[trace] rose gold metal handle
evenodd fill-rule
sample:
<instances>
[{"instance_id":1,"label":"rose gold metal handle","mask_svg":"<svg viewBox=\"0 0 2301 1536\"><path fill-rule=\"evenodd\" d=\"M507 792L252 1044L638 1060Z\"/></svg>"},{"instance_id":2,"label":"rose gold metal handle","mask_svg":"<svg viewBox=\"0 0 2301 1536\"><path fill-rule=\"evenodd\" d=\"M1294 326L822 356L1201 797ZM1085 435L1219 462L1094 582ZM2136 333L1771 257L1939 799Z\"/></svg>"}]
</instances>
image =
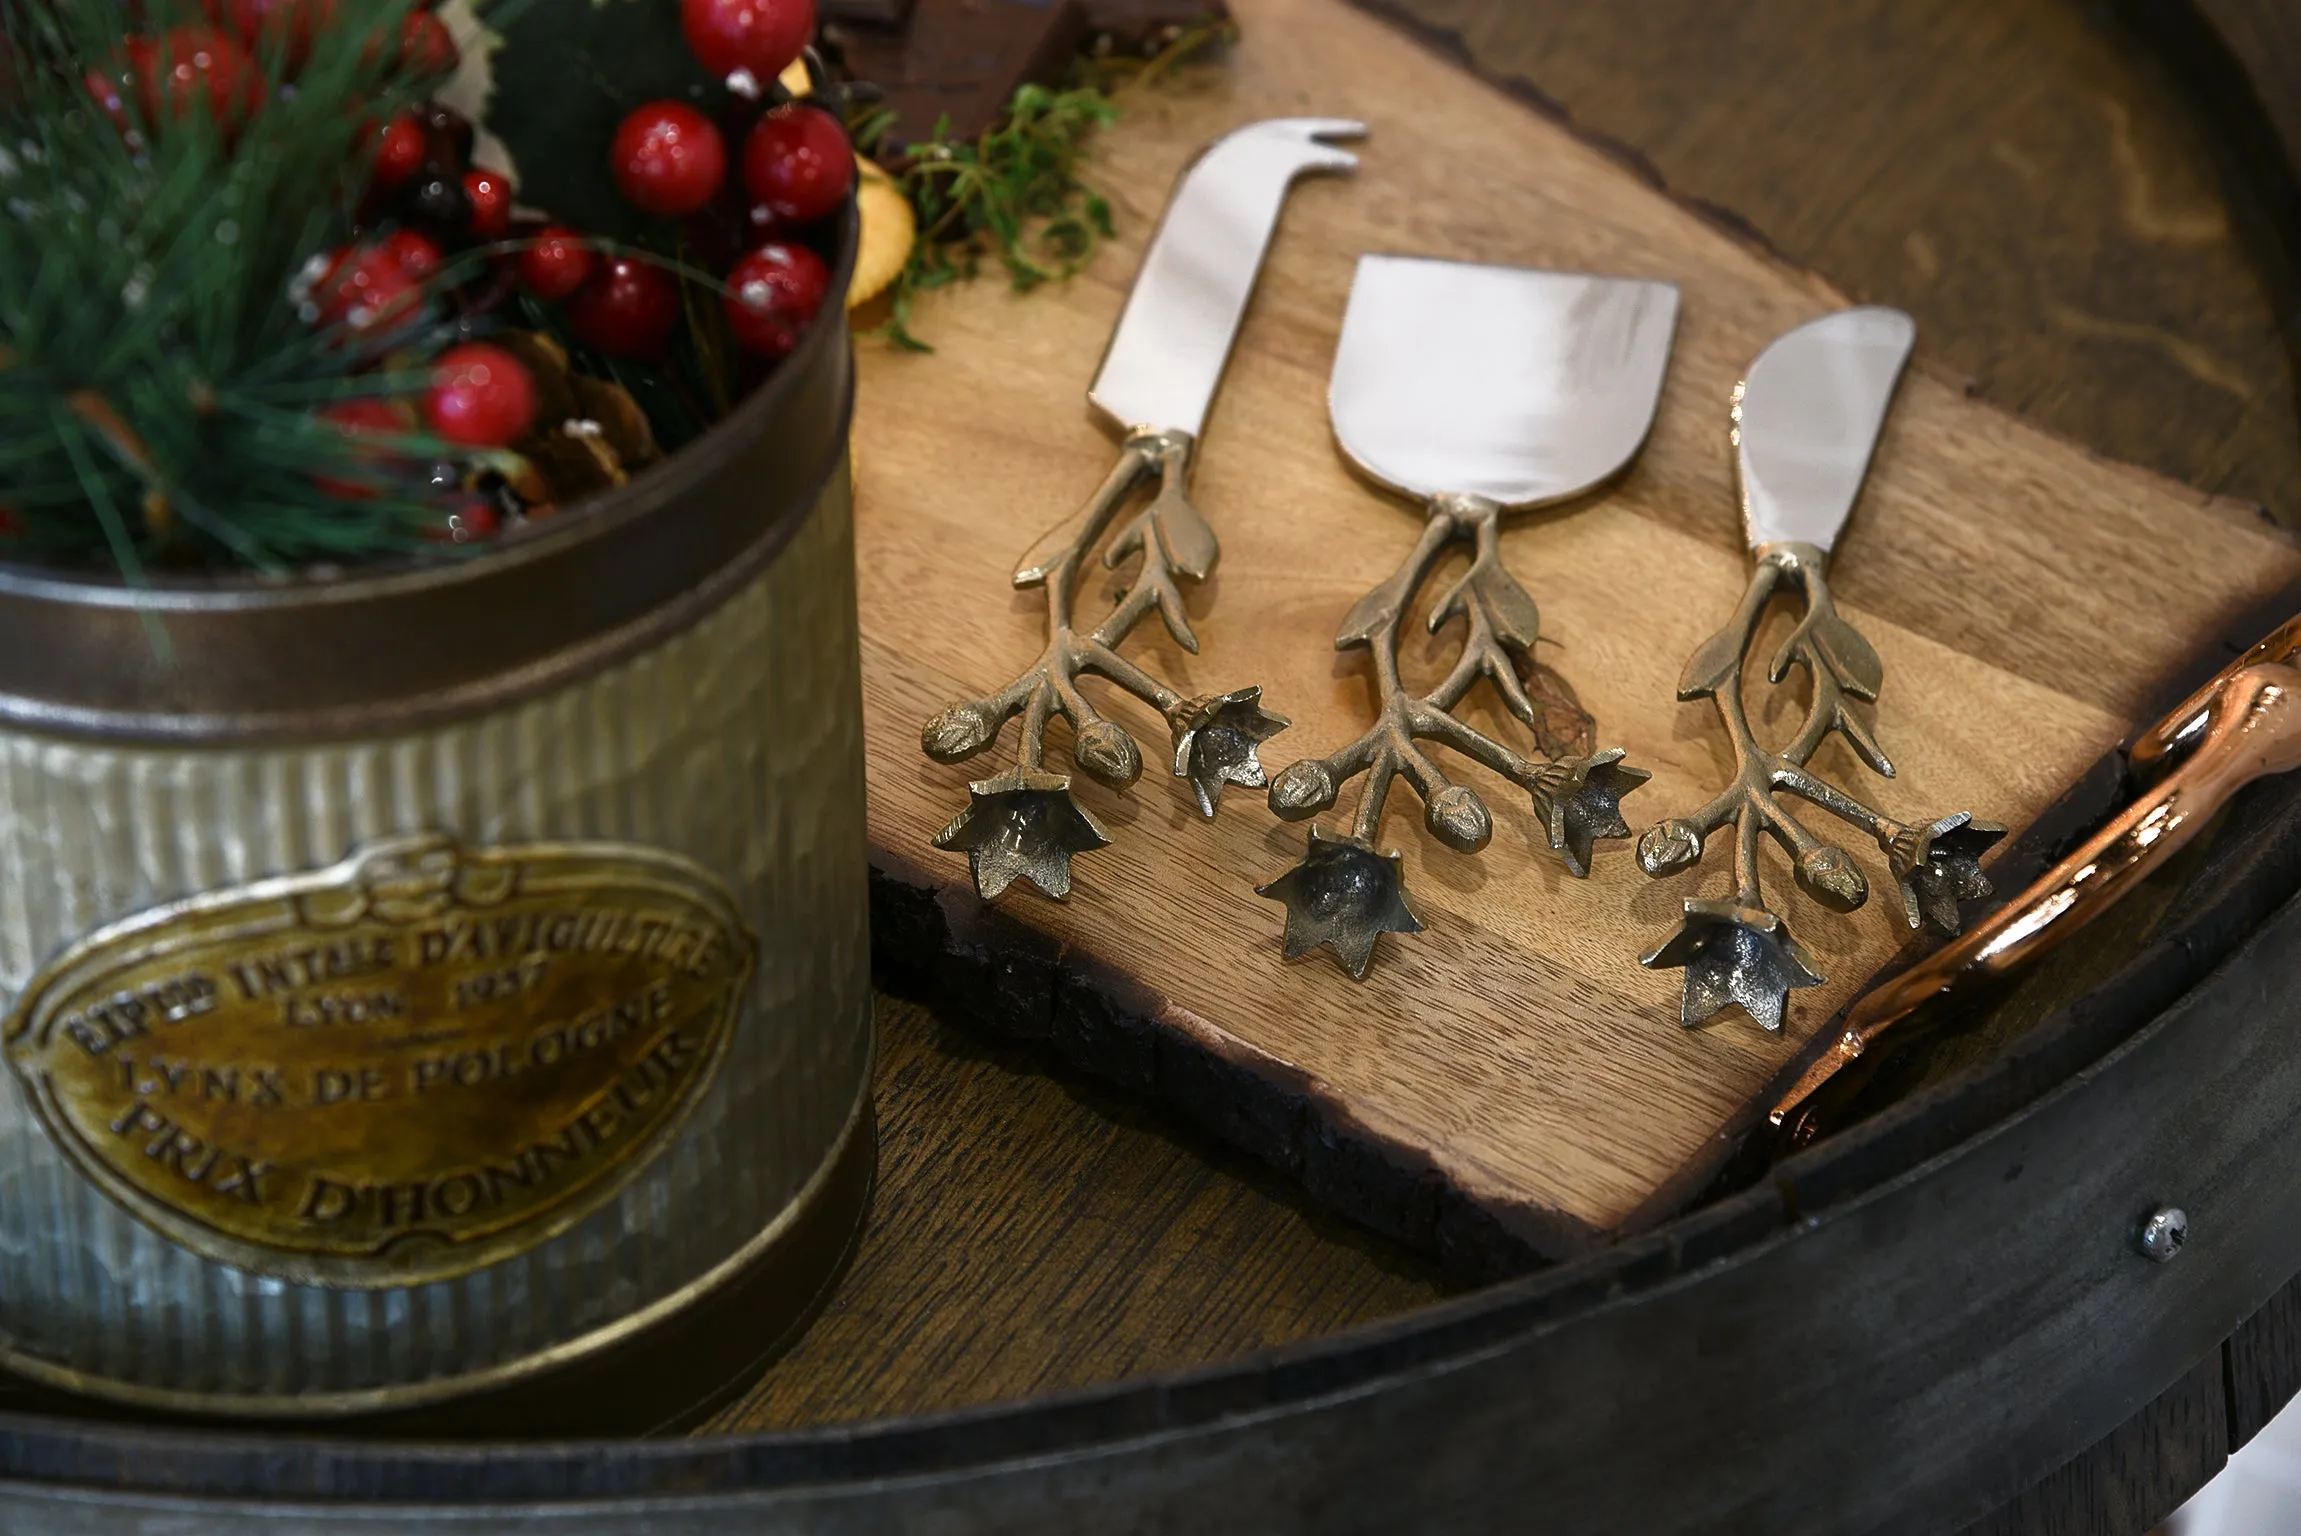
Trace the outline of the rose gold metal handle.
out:
<instances>
[{"instance_id":1,"label":"rose gold metal handle","mask_svg":"<svg viewBox=\"0 0 2301 1536\"><path fill-rule=\"evenodd\" d=\"M2301 616L2296 614L2173 709L2131 746L2127 759L2135 769L2145 774L2164 765L2169 758L2202 740L2214 700L2231 679L2242 670L2263 663L2294 664L2301 656Z\"/></svg>"},{"instance_id":2,"label":"rose gold metal handle","mask_svg":"<svg viewBox=\"0 0 2301 1536\"><path fill-rule=\"evenodd\" d=\"M2137 768L2158 766L2186 750L2187 756L2151 790L2012 901L1956 940L1861 997L1849 1012L1840 1037L1775 1105L1768 1118L1801 1143L1818 1130L1810 1113L1818 1089L1861 1057L1882 1034L1961 982L2005 975L2087 925L2190 840L2235 791L2259 777L2301 769L2301 670L2292 663L2301 646L2301 616L2296 616L2152 728L2128 755Z\"/></svg>"}]
</instances>

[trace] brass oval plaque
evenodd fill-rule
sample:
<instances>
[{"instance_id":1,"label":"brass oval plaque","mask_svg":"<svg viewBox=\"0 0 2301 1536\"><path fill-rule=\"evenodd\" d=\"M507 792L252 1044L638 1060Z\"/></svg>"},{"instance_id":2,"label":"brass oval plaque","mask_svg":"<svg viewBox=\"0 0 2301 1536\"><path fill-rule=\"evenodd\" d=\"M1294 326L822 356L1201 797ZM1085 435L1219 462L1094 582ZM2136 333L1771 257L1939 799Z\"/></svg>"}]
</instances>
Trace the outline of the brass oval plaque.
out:
<instances>
[{"instance_id":1,"label":"brass oval plaque","mask_svg":"<svg viewBox=\"0 0 2301 1536\"><path fill-rule=\"evenodd\" d=\"M56 1141L80 1169L141 1219L204 1257L289 1281L349 1288L415 1285L472 1271L564 1231L609 1198L664 1147L717 1074L753 972L757 946L728 891L701 866L658 850L619 844L538 844L469 851L440 836L379 842L332 868L214 891L138 914L84 938L32 979L0 1034L9 1061Z\"/></svg>"}]
</instances>

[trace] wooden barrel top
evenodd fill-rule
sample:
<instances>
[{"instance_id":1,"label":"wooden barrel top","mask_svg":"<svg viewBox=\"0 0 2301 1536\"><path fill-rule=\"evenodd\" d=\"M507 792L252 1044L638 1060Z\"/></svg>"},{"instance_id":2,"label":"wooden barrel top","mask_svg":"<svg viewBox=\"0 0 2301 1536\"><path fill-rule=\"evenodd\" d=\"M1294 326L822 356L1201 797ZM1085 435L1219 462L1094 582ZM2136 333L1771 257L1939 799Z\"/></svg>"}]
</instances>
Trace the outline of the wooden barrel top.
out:
<instances>
[{"instance_id":1,"label":"wooden barrel top","mask_svg":"<svg viewBox=\"0 0 2301 1536\"><path fill-rule=\"evenodd\" d=\"M164 1480L332 1479L332 1496L539 1496L680 1490L790 1489L833 1466L856 1489L990 1459L1043 1456L1179 1515L1195 1508L1176 1462L1102 1463L1079 1448L1163 1432L1217 1455L1316 1458L1317 1411L1339 1395L1535 1349L1550 1325L1581 1319L1586 1388L1634 1378L1649 1333L1750 1368L1753 1392L1773 1381L1713 1300L1671 1335L1667 1310L1689 1271L1724 1254L1757 1299L1804 1226L1835 1233L1838 1270L1895 1245L1909 1193L2027 1224L1992 1255L2010 1265L2084 1230L2123 1178L2133 1205L2180 1196L2193 1212L2275 1212L2274 1179L2301 1188L2272 1132L2301 1106L2295 1054L2248 1012L2300 981L2283 928L2242 942L2301 881L2301 789L2271 784L2247 796L2217 840L2175 868L2116 931L1960 1039L1904 1067L1883 1113L1651 1237L1559 1270L1466 1294L1430 1262L1325 1214L1289 1181L1022 1048L942 1025L914 1003L883 1000L879 1204L845 1283L809 1331L713 1429L771 1437L568 1456L415 1458L363 1473L318 1452L295 1469L206 1449ZM1692 0L1627 7L1561 0L1392 0L1380 7L1491 77L1542 94L1586 131L1626 146L1677 194L1710 204L1864 299L1903 305L1982 394L2086 444L2301 522L2301 456L2289 353L2291 183L2274 124L2228 110L2228 81L2274 79L2277 39L2197 7L2133 4L2109 27L2069 0L1761 0L1733 11ZM1867 1509L1863 1525L1980 1531L2143 1530L2202 1482L2301 1385L2300 1241L2261 1216L2215 1230L2201 1216L2193 1255L2056 1316L2070 1345L2111 1350L2120 1326L2160 1325L2135 1355L2135 1401L2059 1402L2098 1443L2058 1469L2017 1436L1973 1437L1959 1457L1947 1420L1916 1416L1882 1440L1931 1428L1949 1439L1873 1450L1865 1475L1906 1474L1901 1508ZM1745 1422L1749 1395L1690 1405L1720 1414L1715 1510L1803 1463L1768 1459ZM1557 1422L1592 1410L1503 1371L1514 1402L1494 1423L1563 1449ZM1994 1379L2005 1425L2040 1412L2071 1383L2043 1365ZM1506 1509L1514 1480L1458 1467L1457 1512ZM1023 1411L825 1431L1054 1393L1070 1397ZM1416 1455L1411 1403L1354 1425ZM69 1438L7 1432L15 1467L70 1455ZM1911 1388L1971 1365L1954 1351L1911 1349ZM1052 1476L1010 1511L1057 1515L1079 1491ZM2144 45L2178 34L2182 74L2149 62ZM2127 1284L2115 1232L2086 1264ZM2107 773L2080 790L2073 817L2117 792ZM1222 1429L1261 1408L1272 1414L1259 1440ZM1263 1471L1272 1499L1301 1492L1277 1464ZM1841 1505L1853 1529L1853 1486L1805 1490ZM2210 114L2182 92L2218 79ZM1949 1266L1992 1295L1987 1265ZM1986 1163L2011 1203L1987 1204Z\"/></svg>"}]
</instances>

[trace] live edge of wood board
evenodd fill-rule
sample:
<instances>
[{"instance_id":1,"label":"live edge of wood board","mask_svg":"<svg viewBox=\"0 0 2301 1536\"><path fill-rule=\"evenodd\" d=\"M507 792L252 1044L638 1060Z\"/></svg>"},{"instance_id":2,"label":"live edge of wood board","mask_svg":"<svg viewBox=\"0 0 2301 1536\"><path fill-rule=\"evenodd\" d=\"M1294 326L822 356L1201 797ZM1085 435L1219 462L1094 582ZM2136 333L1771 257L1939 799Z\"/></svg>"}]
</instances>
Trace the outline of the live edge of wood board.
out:
<instances>
[{"instance_id":1,"label":"live edge of wood board","mask_svg":"<svg viewBox=\"0 0 2301 1536\"><path fill-rule=\"evenodd\" d=\"M1731 612L1746 578L1724 428L1729 389L1768 338L1847 300L1681 204L1602 149L1335 0L1239 0L1244 40L1223 64L1138 100L1100 148L1094 172L1122 209L1122 236L1080 279L1020 297L989 281L937 295L918 319L938 353L865 352L856 424L866 735L882 978L965 1019L1028 1038L1297 1175L1313 1197L1475 1275L1566 1256L1669 1215L1788 1060L1906 941L1888 875L1861 843L1874 896L1850 917L1808 903L1771 850L1767 889L1828 975L1772 1037L1737 1015L1689 1032L1677 1020L1678 975L1638 967L1689 896L1731 893L1723 839L1695 875L1648 880L1626 842L1604 843L1586 882L1547 854L1522 795L1466 762L1448 763L1497 810L1494 842L1476 857L1438 848L1399 793L1379 841L1399 850L1427 932L1383 938L1369 979L1355 984L1325 955L1280 959L1281 909L1253 892L1300 856L1305 828L1277 821L1256 792L1231 788L1210 823L1155 765L1165 725L1110 689L1097 696L1155 764L1130 791L1073 781L1115 843L1078 859L1067 904L1017 888L990 911L971 892L964 859L930 846L977 779L1012 764L1012 739L957 768L921 756L919 724L943 704L993 689L1028 666L1044 641L1041 596L1009 585L1030 540L1085 500L1115 451L1087 415L1083 395L1166 194L1195 151L1229 128L1267 115L1350 115L1370 124L1356 177L1305 180L1292 195L1205 433L1194 493L1224 543L1220 569L1190 598L1200 655L1144 630L1128 647L1187 692L1256 684L1293 726L1263 748L1271 767L1333 748L1365 728L1373 688L1363 653L1333 649L1339 618L1412 544L1418 514L1351 476L1331 445L1325 378L1356 255L1394 251L1673 280L1683 293L1676 347L1651 440L1628 474L1590 499L1511 523L1503 555L1542 609L1540 658L1652 781L1626 801L1634 827L1696 807L1726 781L1730 758L1709 706L1674 701L1680 665ZM2092 454L1966 396L1921 340L1833 569L1840 606L1884 658L1885 686L1872 718L1899 776L1882 782L1834 744L1817 765L1905 820L1963 810L2022 829L2126 735L2163 677L2301 574L2294 544L2248 511ZM1451 633L1407 644L1409 683L1449 659ZM1780 732L1803 704L1794 686L1769 695L1761 713ZM1494 709L1479 722L1499 734L1523 729Z\"/></svg>"}]
</instances>

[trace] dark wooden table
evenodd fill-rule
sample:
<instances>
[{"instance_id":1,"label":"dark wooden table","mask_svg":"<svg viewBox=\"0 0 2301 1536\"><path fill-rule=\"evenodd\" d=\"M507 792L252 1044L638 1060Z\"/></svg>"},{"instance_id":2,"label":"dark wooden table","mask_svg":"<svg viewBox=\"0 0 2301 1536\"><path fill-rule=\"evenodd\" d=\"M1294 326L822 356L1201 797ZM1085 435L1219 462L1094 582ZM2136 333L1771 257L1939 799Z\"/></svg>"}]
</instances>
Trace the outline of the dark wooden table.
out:
<instances>
[{"instance_id":1,"label":"dark wooden table","mask_svg":"<svg viewBox=\"0 0 2301 1536\"><path fill-rule=\"evenodd\" d=\"M2136 461L2301 525L2301 436L2266 240L2244 198L2226 193L2193 106L2134 33L2067 0L1674 0L1392 0L1390 13L1474 67L1553 102L1582 128L1644 160L1662 182L1863 298L1911 309L1935 354L1970 373L1977 391L2109 456ZM764 1428L942 1409L1174 1368L1347 1327L1442 1296L1447 1283L1427 1262L1321 1214L1280 1177L1112 1098L1030 1052L984 1043L890 997L880 1005L882 1165L877 1210L846 1283L810 1332L720 1424ZM2111 1439L1976 1530L2135 1536L2207 1477L2301 1381L2301 1294L2291 1288L2225 1349Z\"/></svg>"}]
</instances>

